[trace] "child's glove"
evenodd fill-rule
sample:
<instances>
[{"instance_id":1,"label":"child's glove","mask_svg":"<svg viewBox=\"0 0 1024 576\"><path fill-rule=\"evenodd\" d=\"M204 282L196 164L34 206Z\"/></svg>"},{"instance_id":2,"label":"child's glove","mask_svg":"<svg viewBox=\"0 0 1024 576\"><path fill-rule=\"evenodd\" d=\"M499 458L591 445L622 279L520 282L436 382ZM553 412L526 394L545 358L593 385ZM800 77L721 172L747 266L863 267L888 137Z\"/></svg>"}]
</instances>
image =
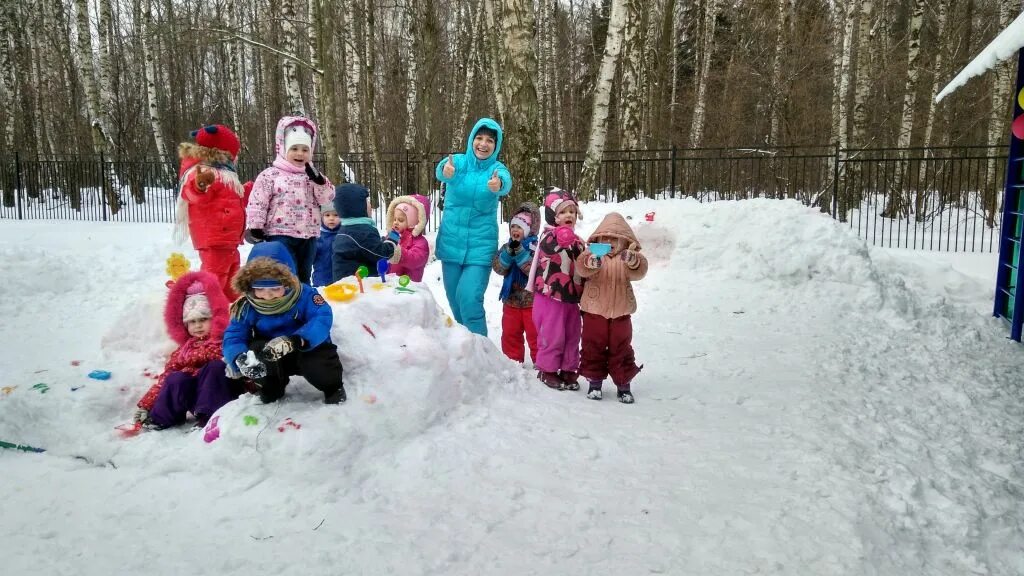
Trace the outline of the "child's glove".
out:
<instances>
[{"instance_id":1,"label":"child's glove","mask_svg":"<svg viewBox=\"0 0 1024 576\"><path fill-rule=\"evenodd\" d=\"M309 179L313 182L319 185L324 185L326 182L326 180L322 174L315 168L309 163L305 163L305 172Z\"/></svg>"},{"instance_id":2,"label":"child's glove","mask_svg":"<svg viewBox=\"0 0 1024 576\"><path fill-rule=\"evenodd\" d=\"M513 255L520 249L521 243L519 240L511 239L507 244L509 252Z\"/></svg>"},{"instance_id":3,"label":"child's glove","mask_svg":"<svg viewBox=\"0 0 1024 576\"><path fill-rule=\"evenodd\" d=\"M575 234L571 228L567 226L559 226L554 232L557 244L562 248L567 248L572 245L576 238Z\"/></svg>"},{"instance_id":4,"label":"child's glove","mask_svg":"<svg viewBox=\"0 0 1024 576\"><path fill-rule=\"evenodd\" d=\"M280 336L272 339L265 345L262 351L264 360L275 362L292 352L300 346L299 338L294 336L288 337L284 336Z\"/></svg>"},{"instance_id":5,"label":"child's glove","mask_svg":"<svg viewBox=\"0 0 1024 576\"><path fill-rule=\"evenodd\" d=\"M249 229L244 232L244 240L250 244L256 244L261 242L265 240L265 232L261 229Z\"/></svg>"},{"instance_id":6,"label":"child's glove","mask_svg":"<svg viewBox=\"0 0 1024 576\"><path fill-rule=\"evenodd\" d=\"M144 423L148 421L149 417L149 411L145 409L141 408L137 408L134 413L133 421L136 423Z\"/></svg>"},{"instance_id":7,"label":"child's glove","mask_svg":"<svg viewBox=\"0 0 1024 576\"><path fill-rule=\"evenodd\" d=\"M629 268L635 268L639 266L639 255L635 251L627 249L621 253L621 257Z\"/></svg>"},{"instance_id":8,"label":"child's glove","mask_svg":"<svg viewBox=\"0 0 1024 576\"><path fill-rule=\"evenodd\" d=\"M234 360L235 365L238 366L240 372L246 377L253 380L257 380L263 378L267 375L267 368L265 364L258 360L252 363L248 363L247 358L247 353L241 353Z\"/></svg>"},{"instance_id":9,"label":"child's glove","mask_svg":"<svg viewBox=\"0 0 1024 576\"><path fill-rule=\"evenodd\" d=\"M216 178L216 174L214 169L206 167L201 164L196 167L194 182L199 191L204 191L208 186L214 182Z\"/></svg>"},{"instance_id":10,"label":"child's glove","mask_svg":"<svg viewBox=\"0 0 1024 576\"><path fill-rule=\"evenodd\" d=\"M387 235L387 239L391 240L397 244L400 240L400 234L396 231L395 230L391 230Z\"/></svg>"}]
</instances>

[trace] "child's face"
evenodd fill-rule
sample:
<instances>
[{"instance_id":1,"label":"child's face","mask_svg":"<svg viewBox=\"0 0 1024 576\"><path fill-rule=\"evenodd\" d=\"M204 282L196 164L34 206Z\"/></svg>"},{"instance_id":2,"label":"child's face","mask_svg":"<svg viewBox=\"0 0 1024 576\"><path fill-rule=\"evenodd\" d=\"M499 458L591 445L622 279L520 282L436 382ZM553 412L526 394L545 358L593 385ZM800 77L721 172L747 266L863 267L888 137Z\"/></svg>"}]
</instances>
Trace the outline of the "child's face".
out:
<instances>
[{"instance_id":1,"label":"child's face","mask_svg":"<svg viewBox=\"0 0 1024 576\"><path fill-rule=\"evenodd\" d=\"M404 231L409 228L407 218L405 213L401 210L395 210L393 226L394 230L400 233Z\"/></svg>"},{"instance_id":2,"label":"child's face","mask_svg":"<svg viewBox=\"0 0 1024 576\"><path fill-rule=\"evenodd\" d=\"M287 152L286 155L287 160L298 166L304 166L306 162L308 162L310 158L310 150L308 146L301 144L297 144L290 147Z\"/></svg>"},{"instance_id":3,"label":"child's face","mask_svg":"<svg viewBox=\"0 0 1024 576\"><path fill-rule=\"evenodd\" d=\"M577 220L577 208L574 204L570 204L556 215L555 221L557 226L567 226L574 227Z\"/></svg>"},{"instance_id":4,"label":"child's face","mask_svg":"<svg viewBox=\"0 0 1024 576\"><path fill-rule=\"evenodd\" d=\"M340 224L341 219L339 215L335 212L330 212L322 215L322 219L323 223L327 228L332 229L336 227Z\"/></svg>"},{"instance_id":5,"label":"child's face","mask_svg":"<svg viewBox=\"0 0 1024 576\"><path fill-rule=\"evenodd\" d=\"M262 300L270 300L283 297L285 293L285 286L275 286L277 287L265 288L254 288L253 290L255 298Z\"/></svg>"},{"instance_id":6,"label":"child's face","mask_svg":"<svg viewBox=\"0 0 1024 576\"><path fill-rule=\"evenodd\" d=\"M524 238L525 234L523 230L520 226L516 225L512 225L510 228L510 236L512 240L520 241Z\"/></svg>"},{"instance_id":7,"label":"child's face","mask_svg":"<svg viewBox=\"0 0 1024 576\"><path fill-rule=\"evenodd\" d=\"M190 336L198 338L209 336L211 325L211 319L207 318L202 319L193 319L186 322L186 327Z\"/></svg>"},{"instance_id":8,"label":"child's face","mask_svg":"<svg viewBox=\"0 0 1024 576\"><path fill-rule=\"evenodd\" d=\"M488 134L482 134L478 133L473 140L473 150L476 157L481 160L489 158L495 149L496 143L495 139Z\"/></svg>"}]
</instances>

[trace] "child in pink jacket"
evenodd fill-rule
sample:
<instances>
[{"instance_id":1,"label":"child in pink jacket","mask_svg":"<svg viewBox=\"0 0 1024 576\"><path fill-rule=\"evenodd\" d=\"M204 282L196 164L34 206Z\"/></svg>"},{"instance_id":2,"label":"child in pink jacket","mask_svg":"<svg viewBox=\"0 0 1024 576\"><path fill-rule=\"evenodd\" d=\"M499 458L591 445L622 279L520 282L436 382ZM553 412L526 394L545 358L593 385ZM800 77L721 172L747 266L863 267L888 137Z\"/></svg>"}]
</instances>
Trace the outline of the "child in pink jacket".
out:
<instances>
[{"instance_id":1,"label":"child in pink jacket","mask_svg":"<svg viewBox=\"0 0 1024 576\"><path fill-rule=\"evenodd\" d=\"M389 205L387 214L388 238L401 247L401 257L397 264L390 265L389 272L399 275L407 275L415 282L421 282L430 251L428 241L422 235L430 215L430 200L423 195L415 194L410 196L400 196L393 199Z\"/></svg>"},{"instance_id":2,"label":"child in pink jacket","mask_svg":"<svg viewBox=\"0 0 1024 576\"><path fill-rule=\"evenodd\" d=\"M309 284L321 222L320 206L332 202L334 195L334 186L311 164L317 131L312 121L301 116L286 116L279 121L275 136L277 157L271 165L257 176L246 210L246 239L251 243L267 240L278 241L285 245L296 263L300 283Z\"/></svg>"}]
</instances>

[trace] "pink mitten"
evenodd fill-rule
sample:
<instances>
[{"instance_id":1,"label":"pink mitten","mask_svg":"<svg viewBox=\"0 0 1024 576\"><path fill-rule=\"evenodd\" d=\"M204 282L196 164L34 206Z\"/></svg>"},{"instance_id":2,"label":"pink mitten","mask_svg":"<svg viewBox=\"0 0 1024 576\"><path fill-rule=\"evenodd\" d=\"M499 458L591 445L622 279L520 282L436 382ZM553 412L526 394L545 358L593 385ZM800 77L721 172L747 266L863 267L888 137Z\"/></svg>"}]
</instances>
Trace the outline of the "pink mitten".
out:
<instances>
[{"instance_id":1,"label":"pink mitten","mask_svg":"<svg viewBox=\"0 0 1024 576\"><path fill-rule=\"evenodd\" d=\"M554 233L558 246L562 248L566 248L572 245L576 237L576 235L570 227L566 226L559 226Z\"/></svg>"}]
</instances>

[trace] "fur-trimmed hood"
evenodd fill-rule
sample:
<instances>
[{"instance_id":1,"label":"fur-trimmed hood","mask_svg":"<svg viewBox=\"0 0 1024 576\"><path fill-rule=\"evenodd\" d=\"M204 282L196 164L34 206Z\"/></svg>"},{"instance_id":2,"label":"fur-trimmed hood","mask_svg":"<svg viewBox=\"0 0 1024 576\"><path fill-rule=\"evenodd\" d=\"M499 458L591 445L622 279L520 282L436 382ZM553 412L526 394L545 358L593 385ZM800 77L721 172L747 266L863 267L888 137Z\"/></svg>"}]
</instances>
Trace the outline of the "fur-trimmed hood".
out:
<instances>
[{"instance_id":1,"label":"fur-trimmed hood","mask_svg":"<svg viewBox=\"0 0 1024 576\"><path fill-rule=\"evenodd\" d=\"M164 311L164 322L169 335L178 345L183 345L190 337L182 317L182 313L189 286L196 282L200 282L203 286L203 293L209 302L212 314L209 339L216 340L221 340L229 322L229 302L225 296L217 278L208 272L200 271L195 271L184 274L171 286Z\"/></svg>"},{"instance_id":2,"label":"fur-trimmed hood","mask_svg":"<svg viewBox=\"0 0 1024 576\"><path fill-rule=\"evenodd\" d=\"M181 161L179 169L179 177L195 165L199 163L203 163L209 165L233 165L233 159L228 152L221 150L202 146L193 142L181 142L178 147L178 154Z\"/></svg>"},{"instance_id":3,"label":"fur-trimmed hood","mask_svg":"<svg viewBox=\"0 0 1024 576\"><path fill-rule=\"evenodd\" d=\"M285 246L279 242L267 241L258 243L253 246L246 263L238 272L232 280L232 287L238 294L251 294L253 282L262 279L274 279L279 281L287 288L294 290L301 290L301 285L296 275L296 266L293 259Z\"/></svg>"},{"instance_id":4,"label":"fur-trimmed hood","mask_svg":"<svg viewBox=\"0 0 1024 576\"><path fill-rule=\"evenodd\" d=\"M308 118L301 116L284 116L278 122L275 133L275 149L277 158L285 159L284 140L285 131L289 126L298 125L302 126L308 130L311 136L310 157L312 158L316 148L317 140L317 128L314 122Z\"/></svg>"},{"instance_id":5,"label":"fur-trimmed hood","mask_svg":"<svg viewBox=\"0 0 1024 576\"><path fill-rule=\"evenodd\" d=\"M616 212L612 212L607 214L599 225L589 236L588 242L595 242L601 237L611 237L623 240L625 244L624 249L634 250L640 250L641 247L633 231L622 215Z\"/></svg>"},{"instance_id":6,"label":"fur-trimmed hood","mask_svg":"<svg viewBox=\"0 0 1024 576\"><path fill-rule=\"evenodd\" d=\"M387 212L386 225L387 230L391 229L394 223L395 215L395 211L398 205L404 203L416 208L418 215L418 223L412 228L411 232L414 237L420 236L425 228L429 218L430 212L430 200L425 196L418 194L414 195L405 195L394 198L389 204Z\"/></svg>"}]
</instances>

